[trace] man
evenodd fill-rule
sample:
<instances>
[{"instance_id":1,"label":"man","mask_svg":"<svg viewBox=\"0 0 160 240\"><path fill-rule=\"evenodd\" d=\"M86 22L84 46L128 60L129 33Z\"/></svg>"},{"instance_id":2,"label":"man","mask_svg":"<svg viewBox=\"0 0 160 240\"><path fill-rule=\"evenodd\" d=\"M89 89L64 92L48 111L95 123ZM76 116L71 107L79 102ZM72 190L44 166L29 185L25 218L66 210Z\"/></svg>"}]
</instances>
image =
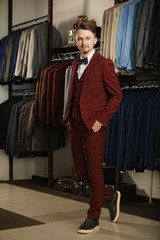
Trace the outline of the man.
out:
<instances>
[{"instance_id":1,"label":"man","mask_svg":"<svg viewBox=\"0 0 160 240\"><path fill-rule=\"evenodd\" d=\"M72 62L72 77L69 95L69 109L67 115L63 118L63 123L67 123L70 140L70 144L74 165L75 174L88 185L91 187L90 206L87 213L87 217L83 224L78 228L78 233L90 233L99 229L99 220L102 204L103 201L107 202L112 222L116 222L119 216L120 196L120 192L116 191L115 192L104 186L104 180L102 164L104 143L105 139L107 125L116 110L117 110L122 99L122 94L118 79L115 73L113 63L110 59L106 59L95 51L94 46L97 42L96 33L96 26L95 26L88 22L83 22L78 25L76 32L76 40L77 46L81 53L80 58Z\"/></svg>"}]
</instances>

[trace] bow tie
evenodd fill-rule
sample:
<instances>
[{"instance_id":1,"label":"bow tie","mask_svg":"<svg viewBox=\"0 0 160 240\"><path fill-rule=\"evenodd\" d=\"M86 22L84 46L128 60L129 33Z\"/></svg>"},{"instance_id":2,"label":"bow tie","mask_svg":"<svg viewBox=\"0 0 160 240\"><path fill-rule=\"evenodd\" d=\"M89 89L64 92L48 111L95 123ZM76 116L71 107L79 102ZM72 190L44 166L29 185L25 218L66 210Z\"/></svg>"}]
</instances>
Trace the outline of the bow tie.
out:
<instances>
[{"instance_id":1,"label":"bow tie","mask_svg":"<svg viewBox=\"0 0 160 240\"><path fill-rule=\"evenodd\" d=\"M88 58L86 57L87 58L77 59L78 66L79 64L80 66L83 62L85 65L88 64Z\"/></svg>"}]
</instances>

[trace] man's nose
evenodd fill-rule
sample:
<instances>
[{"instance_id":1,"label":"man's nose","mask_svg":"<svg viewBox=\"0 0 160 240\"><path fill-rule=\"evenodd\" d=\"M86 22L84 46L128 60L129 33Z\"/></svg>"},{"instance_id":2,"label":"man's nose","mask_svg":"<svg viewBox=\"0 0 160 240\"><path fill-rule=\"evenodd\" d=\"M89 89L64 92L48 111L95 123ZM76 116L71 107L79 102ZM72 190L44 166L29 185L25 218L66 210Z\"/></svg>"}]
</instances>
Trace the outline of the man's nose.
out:
<instances>
[{"instance_id":1,"label":"man's nose","mask_svg":"<svg viewBox=\"0 0 160 240\"><path fill-rule=\"evenodd\" d=\"M82 44L85 44L86 40L84 38L82 41Z\"/></svg>"}]
</instances>

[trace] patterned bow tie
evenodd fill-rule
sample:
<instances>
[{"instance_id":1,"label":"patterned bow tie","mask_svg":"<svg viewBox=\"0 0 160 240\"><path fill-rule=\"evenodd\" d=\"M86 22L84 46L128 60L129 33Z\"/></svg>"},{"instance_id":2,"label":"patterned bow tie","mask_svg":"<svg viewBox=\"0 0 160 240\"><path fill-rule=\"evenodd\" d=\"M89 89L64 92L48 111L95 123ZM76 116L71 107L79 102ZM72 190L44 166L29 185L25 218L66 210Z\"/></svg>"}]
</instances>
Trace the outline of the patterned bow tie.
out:
<instances>
[{"instance_id":1,"label":"patterned bow tie","mask_svg":"<svg viewBox=\"0 0 160 240\"><path fill-rule=\"evenodd\" d=\"M88 58L86 57L87 58L77 59L78 66L79 64L80 66L83 62L85 65L88 64Z\"/></svg>"}]
</instances>

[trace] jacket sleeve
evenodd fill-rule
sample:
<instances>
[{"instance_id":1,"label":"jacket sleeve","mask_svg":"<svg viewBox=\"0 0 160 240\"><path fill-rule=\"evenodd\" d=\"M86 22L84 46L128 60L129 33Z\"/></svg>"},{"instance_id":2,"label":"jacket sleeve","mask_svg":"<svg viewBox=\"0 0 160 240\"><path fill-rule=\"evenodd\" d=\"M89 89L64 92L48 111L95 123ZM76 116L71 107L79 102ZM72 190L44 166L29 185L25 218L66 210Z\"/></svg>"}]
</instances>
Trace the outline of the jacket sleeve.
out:
<instances>
[{"instance_id":1,"label":"jacket sleeve","mask_svg":"<svg viewBox=\"0 0 160 240\"><path fill-rule=\"evenodd\" d=\"M105 62L104 60L103 69L103 78L105 89L106 89L106 93L109 97L109 99L104 111L101 112L100 116L98 116L97 120L103 124L105 126L107 126L108 122L108 121L112 119L113 115L118 108L122 100L122 93L118 78L115 72L114 67L112 60L108 59Z\"/></svg>"}]
</instances>

